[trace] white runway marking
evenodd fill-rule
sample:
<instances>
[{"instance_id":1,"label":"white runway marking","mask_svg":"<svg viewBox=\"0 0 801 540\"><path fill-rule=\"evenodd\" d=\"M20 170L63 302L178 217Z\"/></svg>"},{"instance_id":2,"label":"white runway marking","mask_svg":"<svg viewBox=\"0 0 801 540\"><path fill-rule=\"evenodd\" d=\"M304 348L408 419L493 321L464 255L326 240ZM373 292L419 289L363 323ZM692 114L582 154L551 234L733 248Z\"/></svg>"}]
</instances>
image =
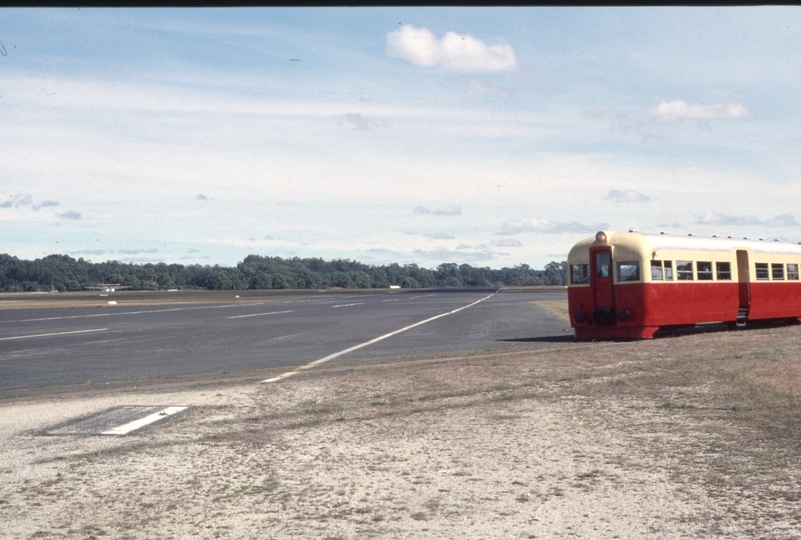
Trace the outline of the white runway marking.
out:
<instances>
[{"instance_id":1,"label":"white runway marking","mask_svg":"<svg viewBox=\"0 0 801 540\"><path fill-rule=\"evenodd\" d=\"M100 317L138 315L144 314L169 312L214 309L233 308L247 306L263 305L269 302L241 302L243 303L215 305L194 306L159 309L152 309L133 311L116 311L112 313L97 313L81 315L74 315L36 318L16 320L0 321L0 324L14 324L45 321ZM283 301L275 303L298 303L321 302L331 302L340 300L346 298L352 298L357 296L364 298L365 295L346 295L333 298L329 297L304 300ZM377 294L369 294L369 296L374 296Z\"/></svg>"},{"instance_id":2,"label":"white runway marking","mask_svg":"<svg viewBox=\"0 0 801 540\"><path fill-rule=\"evenodd\" d=\"M8 337L0 338L0 341L31 338L45 337L61 335L77 334L94 332L105 331L109 328L100 328L98 329L93 329L74 331L70 331L60 332L41 334L20 336Z\"/></svg>"},{"instance_id":3,"label":"white runway marking","mask_svg":"<svg viewBox=\"0 0 801 540\"><path fill-rule=\"evenodd\" d=\"M41 318L1 321L0 324L36 322L45 321L85 318L101 317L134 315L180 311L211 309L228 308L262 305L266 302L259 303L250 303L232 304L208 306L187 307L160 309L104 313L80 315L61 316Z\"/></svg>"},{"instance_id":4,"label":"white runway marking","mask_svg":"<svg viewBox=\"0 0 801 540\"><path fill-rule=\"evenodd\" d=\"M261 313L241 315L237 316L232 316L226 318L233 319L251 317L269 315L277 314L292 313L292 310L286 310L284 311L280 311Z\"/></svg>"},{"instance_id":5,"label":"white runway marking","mask_svg":"<svg viewBox=\"0 0 801 540\"><path fill-rule=\"evenodd\" d=\"M458 312L473 306L489 298L494 295L494 293L477 301L462 307L430 318L389 333L378 337L363 343L346 349L330 355L312 362L293 371L287 372L275 377L262 381L262 383L267 383L276 382L285 379L294 375L301 371L329 361L351 352L375 343L408 330L435 320Z\"/></svg>"},{"instance_id":6,"label":"white runway marking","mask_svg":"<svg viewBox=\"0 0 801 540\"><path fill-rule=\"evenodd\" d=\"M350 303L352 304L337 305L331 306L334 308L347 307L359 305L363 305L363 303Z\"/></svg>"},{"instance_id":7,"label":"white runway marking","mask_svg":"<svg viewBox=\"0 0 801 540\"><path fill-rule=\"evenodd\" d=\"M111 429L100 433L103 435L123 435L169 416L187 409L187 406L176 406L172 407L168 407L158 412L152 414L145 417Z\"/></svg>"}]
</instances>

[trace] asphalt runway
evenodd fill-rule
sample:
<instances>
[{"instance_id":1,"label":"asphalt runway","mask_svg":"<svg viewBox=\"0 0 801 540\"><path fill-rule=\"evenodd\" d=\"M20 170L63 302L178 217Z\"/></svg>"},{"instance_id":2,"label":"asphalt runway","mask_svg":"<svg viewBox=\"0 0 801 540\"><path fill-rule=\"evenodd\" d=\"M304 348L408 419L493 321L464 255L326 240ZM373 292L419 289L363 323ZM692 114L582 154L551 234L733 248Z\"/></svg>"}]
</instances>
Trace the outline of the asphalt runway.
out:
<instances>
[{"instance_id":1,"label":"asphalt runway","mask_svg":"<svg viewBox=\"0 0 801 540\"><path fill-rule=\"evenodd\" d=\"M462 289L339 294L260 302L239 302L232 293L230 303L125 307L125 293L115 294L116 306L69 309L65 308L0 310L0 391L124 381L261 369L299 367L364 344L330 361L520 347L540 347L573 337L568 323L532 302L540 300L565 300L566 291L520 292ZM385 336L424 321L429 321L389 336Z\"/></svg>"}]
</instances>

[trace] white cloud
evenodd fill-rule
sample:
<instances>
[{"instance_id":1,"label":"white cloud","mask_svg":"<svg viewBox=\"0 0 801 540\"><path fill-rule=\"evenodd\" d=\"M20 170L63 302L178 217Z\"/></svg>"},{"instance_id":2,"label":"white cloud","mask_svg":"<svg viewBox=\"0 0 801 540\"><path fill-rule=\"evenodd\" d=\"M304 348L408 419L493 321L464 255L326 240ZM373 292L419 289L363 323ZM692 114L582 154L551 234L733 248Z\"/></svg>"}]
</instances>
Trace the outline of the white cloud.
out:
<instances>
[{"instance_id":1,"label":"white cloud","mask_svg":"<svg viewBox=\"0 0 801 540\"><path fill-rule=\"evenodd\" d=\"M750 115L750 111L743 104L737 103L706 104L690 103L680 100L663 102L651 110L652 116L664 121L687 120L700 120L726 118L742 118Z\"/></svg>"},{"instance_id":2,"label":"white cloud","mask_svg":"<svg viewBox=\"0 0 801 540\"><path fill-rule=\"evenodd\" d=\"M32 211L37 211L43 208L58 206L60 202L51 200L47 200L34 204L33 198L29 195L13 195L6 197L0 193L0 208L25 208L30 207Z\"/></svg>"},{"instance_id":3,"label":"white cloud","mask_svg":"<svg viewBox=\"0 0 801 540\"><path fill-rule=\"evenodd\" d=\"M772 227L789 227L800 226L799 222L795 219L793 215L789 214L783 214L774 217L770 220L764 223L766 225Z\"/></svg>"},{"instance_id":4,"label":"white cloud","mask_svg":"<svg viewBox=\"0 0 801 540\"><path fill-rule=\"evenodd\" d=\"M59 201L45 200L38 204L33 206L32 208L35 212L42 208L55 206L59 205Z\"/></svg>"},{"instance_id":5,"label":"white cloud","mask_svg":"<svg viewBox=\"0 0 801 540\"><path fill-rule=\"evenodd\" d=\"M422 236L426 238L434 239L439 240L452 240L456 238L451 235L443 233L418 233L410 231L404 231L404 234L411 236Z\"/></svg>"},{"instance_id":6,"label":"white cloud","mask_svg":"<svg viewBox=\"0 0 801 540\"><path fill-rule=\"evenodd\" d=\"M144 253L155 253L159 252L157 248L149 248L147 249L118 249L116 253L131 255L136 255Z\"/></svg>"},{"instance_id":7,"label":"white cloud","mask_svg":"<svg viewBox=\"0 0 801 540\"><path fill-rule=\"evenodd\" d=\"M82 214L78 212L71 210L70 210L63 213L56 214L56 216L62 218L62 219L79 220L82 218Z\"/></svg>"},{"instance_id":8,"label":"white cloud","mask_svg":"<svg viewBox=\"0 0 801 540\"><path fill-rule=\"evenodd\" d=\"M792 214L788 214L778 215L767 221L763 222L751 215L736 216L726 215L713 211L708 211L696 216L695 224L708 225L764 225L770 227L795 227L801 225Z\"/></svg>"},{"instance_id":9,"label":"white cloud","mask_svg":"<svg viewBox=\"0 0 801 540\"><path fill-rule=\"evenodd\" d=\"M438 208L432 211L431 209L425 207L419 206L412 211L416 214L420 215L424 215L431 214L441 216L456 216L462 214L462 210L460 206L454 205L442 208Z\"/></svg>"},{"instance_id":10,"label":"white cloud","mask_svg":"<svg viewBox=\"0 0 801 540\"><path fill-rule=\"evenodd\" d=\"M498 256L507 256L508 253L497 252L484 245L479 245L471 251L461 250L451 250L444 248L438 248L430 250L424 250L418 249L411 252L416 255L441 262L446 262L467 263L479 261L487 261L492 260Z\"/></svg>"},{"instance_id":11,"label":"white cloud","mask_svg":"<svg viewBox=\"0 0 801 540\"><path fill-rule=\"evenodd\" d=\"M623 191L615 190L610 190L606 197L603 199L616 203L645 202L650 200L650 198L636 191L632 190Z\"/></svg>"},{"instance_id":12,"label":"white cloud","mask_svg":"<svg viewBox=\"0 0 801 540\"><path fill-rule=\"evenodd\" d=\"M736 216L724 215L714 211L708 211L696 216L696 222L694 223L704 225L756 225L762 223L755 217L750 215L740 216Z\"/></svg>"},{"instance_id":13,"label":"white cloud","mask_svg":"<svg viewBox=\"0 0 801 540\"><path fill-rule=\"evenodd\" d=\"M30 195L12 195L7 198L0 204L0 208L18 208L31 205L31 201L32 199Z\"/></svg>"},{"instance_id":14,"label":"white cloud","mask_svg":"<svg viewBox=\"0 0 801 540\"><path fill-rule=\"evenodd\" d=\"M387 34L387 56L406 59L414 64L426 67L440 66L458 71L471 73L509 71L517 69L516 57L511 45L499 44L490 46L468 34L458 34L452 31L447 33L442 40L438 40L431 31L424 27L416 28L410 25L404 25L399 29Z\"/></svg>"},{"instance_id":15,"label":"white cloud","mask_svg":"<svg viewBox=\"0 0 801 540\"><path fill-rule=\"evenodd\" d=\"M497 235L508 235L517 234L523 232L534 232L560 234L563 233L589 233L608 228L608 224L604 223L589 225L582 224L574 221L569 223L560 222L556 222L546 219L520 219L518 220L510 220L501 224L501 231L494 233Z\"/></svg>"},{"instance_id":16,"label":"white cloud","mask_svg":"<svg viewBox=\"0 0 801 540\"><path fill-rule=\"evenodd\" d=\"M517 239L502 239L504 240L492 241L491 244L492 246L497 247L522 247L523 244Z\"/></svg>"},{"instance_id":17,"label":"white cloud","mask_svg":"<svg viewBox=\"0 0 801 540\"><path fill-rule=\"evenodd\" d=\"M450 206L443 208L435 209L433 212L434 215L449 216L461 215L462 211L461 207L457 206Z\"/></svg>"}]
</instances>

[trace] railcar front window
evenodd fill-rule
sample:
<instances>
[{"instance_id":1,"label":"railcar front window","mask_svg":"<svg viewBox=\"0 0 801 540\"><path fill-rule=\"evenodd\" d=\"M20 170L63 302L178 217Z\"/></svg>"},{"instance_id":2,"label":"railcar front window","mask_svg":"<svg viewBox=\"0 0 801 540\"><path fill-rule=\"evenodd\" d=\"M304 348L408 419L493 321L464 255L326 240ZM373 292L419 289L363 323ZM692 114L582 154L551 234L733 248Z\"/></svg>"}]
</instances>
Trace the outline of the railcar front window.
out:
<instances>
[{"instance_id":1,"label":"railcar front window","mask_svg":"<svg viewBox=\"0 0 801 540\"><path fill-rule=\"evenodd\" d=\"M775 280L784 280L784 265L781 263L771 263L772 279Z\"/></svg>"},{"instance_id":2,"label":"railcar front window","mask_svg":"<svg viewBox=\"0 0 801 540\"><path fill-rule=\"evenodd\" d=\"M755 263L756 277L757 280L769 280L768 264L766 263Z\"/></svg>"},{"instance_id":3,"label":"railcar front window","mask_svg":"<svg viewBox=\"0 0 801 540\"><path fill-rule=\"evenodd\" d=\"M703 262L699 261L697 264L697 280L713 280L712 266L712 262Z\"/></svg>"},{"instance_id":4,"label":"railcar front window","mask_svg":"<svg viewBox=\"0 0 801 540\"><path fill-rule=\"evenodd\" d=\"M664 261L664 275L665 281L672 281L673 279L673 272L672 261Z\"/></svg>"},{"instance_id":5,"label":"railcar front window","mask_svg":"<svg viewBox=\"0 0 801 540\"><path fill-rule=\"evenodd\" d=\"M676 265L677 275L678 280L693 280L693 261L676 261Z\"/></svg>"},{"instance_id":6,"label":"railcar front window","mask_svg":"<svg viewBox=\"0 0 801 540\"><path fill-rule=\"evenodd\" d=\"M610 278L610 262L611 262L609 253L597 253L596 256L596 278Z\"/></svg>"},{"instance_id":7,"label":"railcar front window","mask_svg":"<svg viewBox=\"0 0 801 540\"><path fill-rule=\"evenodd\" d=\"M585 284L589 283L589 264L575 264L571 266L571 284Z\"/></svg>"},{"instance_id":8,"label":"railcar front window","mask_svg":"<svg viewBox=\"0 0 801 540\"><path fill-rule=\"evenodd\" d=\"M651 263L651 279L654 280L659 280L659 281L663 280L663 272L662 261L653 260Z\"/></svg>"},{"instance_id":9,"label":"railcar front window","mask_svg":"<svg viewBox=\"0 0 801 540\"><path fill-rule=\"evenodd\" d=\"M727 262L716 262L716 270L717 280L731 280L731 263Z\"/></svg>"},{"instance_id":10,"label":"railcar front window","mask_svg":"<svg viewBox=\"0 0 801 540\"><path fill-rule=\"evenodd\" d=\"M617 274L618 282L633 281L639 281L639 261L617 262Z\"/></svg>"},{"instance_id":11,"label":"railcar front window","mask_svg":"<svg viewBox=\"0 0 801 540\"><path fill-rule=\"evenodd\" d=\"M792 263L787 263L787 276L788 280L799 280L799 271L798 264Z\"/></svg>"}]
</instances>

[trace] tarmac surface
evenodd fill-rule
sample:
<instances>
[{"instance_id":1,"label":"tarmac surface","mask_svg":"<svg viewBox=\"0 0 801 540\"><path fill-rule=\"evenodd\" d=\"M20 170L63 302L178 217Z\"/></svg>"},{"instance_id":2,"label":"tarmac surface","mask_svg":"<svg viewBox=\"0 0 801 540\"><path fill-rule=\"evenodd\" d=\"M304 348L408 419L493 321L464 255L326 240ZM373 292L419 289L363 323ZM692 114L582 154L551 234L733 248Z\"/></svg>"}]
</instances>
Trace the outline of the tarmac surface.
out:
<instances>
[{"instance_id":1,"label":"tarmac surface","mask_svg":"<svg viewBox=\"0 0 801 540\"><path fill-rule=\"evenodd\" d=\"M95 307L0 310L0 399L10 391L35 388L60 388L79 385L274 368L297 368L333 355L339 360L526 347L572 339L568 323L533 302L565 299L565 291L549 289L523 292L492 289L463 289L455 290L430 290L326 293L289 297L280 295L251 298L233 292L214 295L214 303L173 304L166 301L132 306L136 293L120 292L97 297Z\"/></svg>"}]
</instances>

